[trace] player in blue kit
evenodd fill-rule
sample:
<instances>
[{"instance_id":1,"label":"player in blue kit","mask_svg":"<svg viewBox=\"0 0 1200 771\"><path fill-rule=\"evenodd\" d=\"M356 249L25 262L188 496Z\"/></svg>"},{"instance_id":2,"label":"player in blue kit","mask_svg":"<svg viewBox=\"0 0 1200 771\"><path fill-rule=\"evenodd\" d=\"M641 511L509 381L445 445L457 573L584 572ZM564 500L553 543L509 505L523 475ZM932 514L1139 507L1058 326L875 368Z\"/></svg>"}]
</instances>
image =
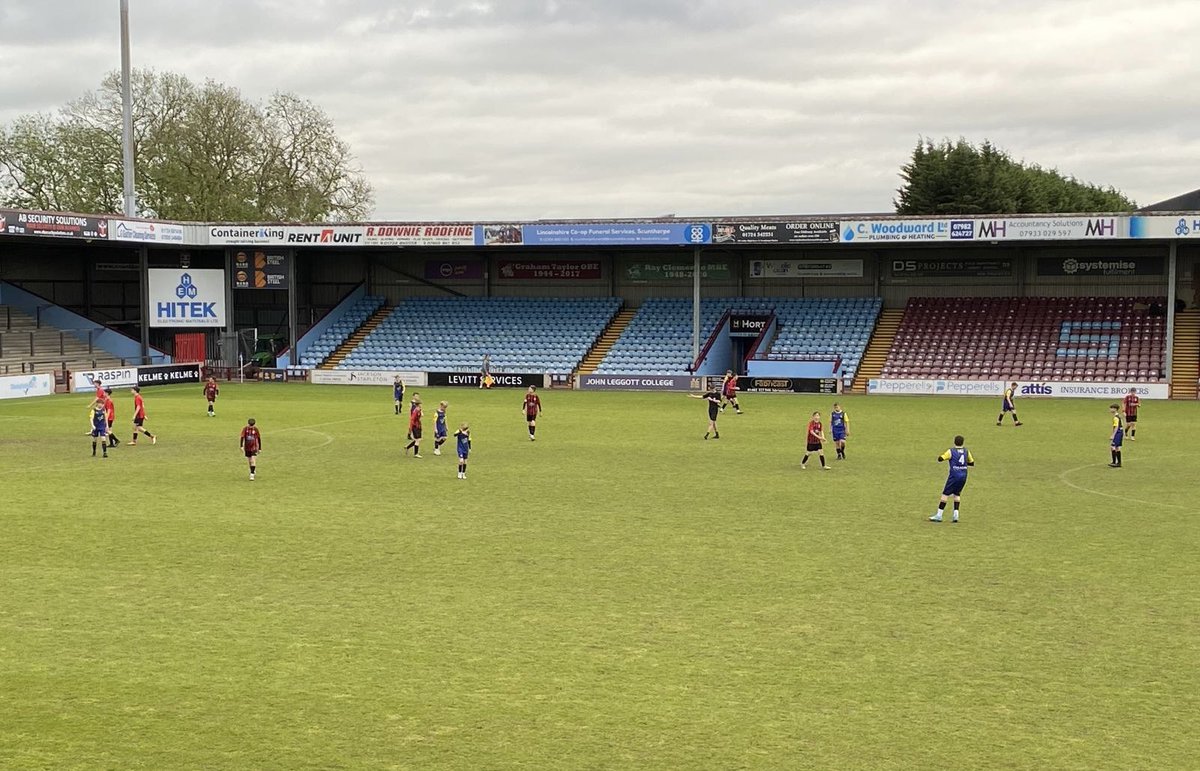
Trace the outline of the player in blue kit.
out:
<instances>
[{"instance_id":1,"label":"player in blue kit","mask_svg":"<svg viewBox=\"0 0 1200 771\"><path fill-rule=\"evenodd\" d=\"M471 446L470 430L468 423L463 423L455 434L457 442L457 452L459 461L458 468L458 479L466 479L466 472L467 462Z\"/></svg>"},{"instance_id":2,"label":"player in blue kit","mask_svg":"<svg viewBox=\"0 0 1200 771\"><path fill-rule=\"evenodd\" d=\"M405 389L405 385L402 380L401 376L397 375L394 380L393 386L395 415L400 415L404 399Z\"/></svg>"},{"instance_id":3,"label":"player in blue kit","mask_svg":"<svg viewBox=\"0 0 1200 771\"><path fill-rule=\"evenodd\" d=\"M971 454L964 446L964 437L959 435L954 438L954 446L938 457L938 462L949 461L949 474L941 496L938 508L934 515L929 518L930 522L938 523L942 522L943 513L949 498L953 498L953 506L952 523L957 523L959 519L961 493L967 481L968 467L974 466L975 462Z\"/></svg>"},{"instance_id":4,"label":"player in blue kit","mask_svg":"<svg viewBox=\"0 0 1200 771\"><path fill-rule=\"evenodd\" d=\"M89 406L91 418L92 456L95 457L98 442L102 451L102 457L107 458L108 438L108 427L106 403L108 399L96 398Z\"/></svg>"},{"instance_id":5,"label":"player in blue kit","mask_svg":"<svg viewBox=\"0 0 1200 771\"><path fill-rule=\"evenodd\" d=\"M1010 386L1005 390L1003 395L1002 410L998 417L996 425L1001 426L1005 413L1011 413L1014 426L1019 426L1023 425L1019 419L1015 407L1015 397L1018 386L1018 382L1012 382Z\"/></svg>"},{"instance_id":6,"label":"player in blue kit","mask_svg":"<svg viewBox=\"0 0 1200 771\"><path fill-rule=\"evenodd\" d=\"M1124 436L1124 428L1120 413L1121 407L1117 404L1109 405L1112 416L1112 431L1110 443L1110 449L1112 458L1109 467L1114 468L1121 468L1122 464L1122 448Z\"/></svg>"},{"instance_id":7,"label":"player in blue kit","mask_svg":"<svg viewBox=\"0 0 1200 771\"><path fill-rule=\"evenodd\" d=\"M843 460L846 459L845 450L845 441L849 435L849 422L847 413L841 408L839 403L834 403L831 411L830 422L832 436L835 446L837 459Z\"/></svg>"},{"instance_id":8,"label":"player in blue kit","mask_svg":"<svg viewBox=\"0 0 1200 771\"><path fill-rule=\"evenodd\" d=\"M440 402L436 411L434 447L434 455L441 456L440 446L446 442L448 437L448 433L446 421L446 411L449 403L444 400Z\"/></svg>"}]
</instances>

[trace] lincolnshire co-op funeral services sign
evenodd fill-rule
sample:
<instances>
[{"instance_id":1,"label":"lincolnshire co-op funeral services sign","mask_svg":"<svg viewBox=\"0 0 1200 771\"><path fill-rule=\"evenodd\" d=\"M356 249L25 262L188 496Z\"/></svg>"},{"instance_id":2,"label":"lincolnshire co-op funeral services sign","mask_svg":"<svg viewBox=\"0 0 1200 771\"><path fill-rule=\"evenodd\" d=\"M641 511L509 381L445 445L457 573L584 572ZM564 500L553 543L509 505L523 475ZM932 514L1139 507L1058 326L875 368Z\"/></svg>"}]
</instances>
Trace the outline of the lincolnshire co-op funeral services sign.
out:
<instances>
[{"instance_id":1,"label":"lincolnshire co-op funeral services sign","mask_svg":"<svg viewBox=\"0 0 1200 771\"><path fill-rule=\"evenodd\" d=\"M701 245L711 243L711 225L704 223L559 223L524 225L485 225L482 234L482 245L573 246L636 245Z\"/></svg>"}]
</instances>

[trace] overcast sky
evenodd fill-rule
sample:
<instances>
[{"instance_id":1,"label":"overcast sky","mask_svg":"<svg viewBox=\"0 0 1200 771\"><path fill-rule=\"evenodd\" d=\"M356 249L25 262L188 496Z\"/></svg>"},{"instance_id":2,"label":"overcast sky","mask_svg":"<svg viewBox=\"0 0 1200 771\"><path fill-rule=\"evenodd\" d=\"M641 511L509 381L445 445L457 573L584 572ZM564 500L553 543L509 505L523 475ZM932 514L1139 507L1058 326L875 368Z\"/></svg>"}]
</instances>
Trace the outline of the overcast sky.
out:
<instances>
[{"instance_id":1,"label":"overcast sky","mask_svg":"<svg viewBox=\"0 0 1200 771\"><path fill-rule=\"evenodd\" d=\"M1013 0L1003 3L963 0L807 2L803 0L428 0L130 0L134 64L222 81L257 99L283 89L313 100L329 113L377 190L376 218L485 220L680 215L877 212L890 210L900 168L920 136L993 140L1016 157L1120 189L1144 205L1200 187L1200 3L1193 0ZM97 86L103 71L119 68L118 0L4 0L0 14L0 122L25 112L49 111Z\"/></svg>"}]
</instances>

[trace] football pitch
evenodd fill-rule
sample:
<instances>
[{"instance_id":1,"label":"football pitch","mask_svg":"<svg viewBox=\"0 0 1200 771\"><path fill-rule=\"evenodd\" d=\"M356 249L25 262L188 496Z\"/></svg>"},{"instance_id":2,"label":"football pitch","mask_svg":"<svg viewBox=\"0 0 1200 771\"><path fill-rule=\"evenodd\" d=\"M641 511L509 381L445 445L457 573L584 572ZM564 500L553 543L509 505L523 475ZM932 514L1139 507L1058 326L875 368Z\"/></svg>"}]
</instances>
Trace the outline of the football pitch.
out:
<instances>
[{"instance_id":1,"label":"football pitch","mask_svg":"<svg viewBox=\"0 0 1200 771\"><path fill-rule=\"evenodd\" d=\"M1126 444L1124 469L1109 469L1107 401L1021 400L1022 427L995 427L998 399L842 396L852 424L847 460L799 467L808 415L819 408L827 425L832 396L741 395L745 415L722 414L720 441L704 441L705 404L682 395L544 391L536 443L526 436L519 390L419 389L426 408L423 459L403 455L406 417L393 415L390 388L230 383L208 419L199 385L145 390L149 428L160 440L128 448L131 396L117 391L120 447L92 459L84 395L0 402L0 767L72 769L536 768L1191 769L1200 755L1200 526L1195 450L1200 404L1144 402L1137 440ZM960 432L975 458L958 525L928 523L947 473L935 460ZM453 440L433 456L433 409L448 399L450 429L467 420L474 435L467 480L457 480ZM258 420L264 443L256 481L249 481L237 436L250 415Z\"/></svg>"}]
</instances>

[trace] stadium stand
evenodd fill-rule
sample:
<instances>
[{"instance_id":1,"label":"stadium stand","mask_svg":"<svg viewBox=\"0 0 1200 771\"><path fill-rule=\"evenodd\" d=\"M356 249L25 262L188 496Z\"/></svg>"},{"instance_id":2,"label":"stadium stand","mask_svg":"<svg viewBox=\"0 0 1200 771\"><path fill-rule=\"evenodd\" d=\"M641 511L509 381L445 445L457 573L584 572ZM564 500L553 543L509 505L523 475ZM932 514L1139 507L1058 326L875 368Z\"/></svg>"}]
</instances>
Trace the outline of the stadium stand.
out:
<instances>
[{"instance_id":1,"label":"stadium stand","mask_svg":"<svg viewBox=\"0 0 1200 771\"><path fill-rule=\"evenodd\" d=\"M702 339L707 340L725 312L775 312L779 322L778 334L768 350L767 358L775 360L841 358L843 370L851 377L860 361L881 306L880 298L713 298L701 300ZM645 301L623 334L597 368L597 373L683 374L691 368L692 326L692 300L685 298L652 298Z\"/></svg>"},{"instance_id":2,"label":"stadium stand","mask_svg":"<svg viewBox=\"0 0 1200 771\"><path fill-rule=\"evenodd\" d=\"M484 353L490 354L493 371L569 373L575 369L622 304L619 298L415 298L404 301L338 365L347 369L465 371L478 371Z\"/></svg>"},{"instance_id":3,"label":"stadium stand","mask_svg":"<svg viewBox=\"0 0 1200 771\"><path fill-rule=\"evenodd\" d=\"M322 363L386 301L383 297L373 296L365 296L345 311L302 355L300 363L306 367L316 367Z\"/></svg>"},{"instance_id":4,"label":"stadium stand","mask_svg":"<svg viewBox=\"0 0 1200 771\"><path fill-rule=\"evenodd\" d=\"M35 318L12 306L0 305L0 375L48 372L61 369L74 370L98 369L122 366L122 360L86 342L87 331L80 333L39 323Z\"/></svg>"},{"instance_id":5,"label":"stadium stand","mask_svg":"<svg viewBox=\"0 0 1200 771\"><path fill-rule=\"evenodd\" d=\"M884 378L1028 379L1156 382L1161 377L1164 364L1165 317L1148 314L1149 306L1163 303L1163 298L1107 297L1054 298L1050 297L1018 297L980 298L911 298L881 374Z\"/></svg>"}]
</instances>

